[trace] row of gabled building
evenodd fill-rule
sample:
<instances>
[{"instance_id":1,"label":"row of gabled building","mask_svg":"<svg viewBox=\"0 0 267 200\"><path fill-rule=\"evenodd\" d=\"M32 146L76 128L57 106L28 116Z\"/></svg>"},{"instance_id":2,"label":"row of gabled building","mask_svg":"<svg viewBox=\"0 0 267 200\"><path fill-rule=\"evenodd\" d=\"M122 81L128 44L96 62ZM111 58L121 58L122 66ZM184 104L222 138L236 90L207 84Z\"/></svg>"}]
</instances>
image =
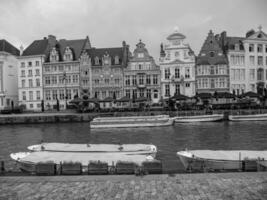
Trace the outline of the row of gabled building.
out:
<instances>
[{"instance_id":1,"label":"row of gabled building","mask_svg":"<svg viewBox=\"0 0 267 200\"><path fill-rule=\"evenodd\" d=\"M39 110L43 107L50 109L57 105L62 109L66 108L67 104L76 97L80 97L84 99L95 98L101 100L110 98L115 99L127 98L134 99L143 98L155 104L162 99L166 99L177 94L182 94L188 96L193 96L197 93L212 93L228 92L239 94L250 91L257 92L262 95L266 94L267 72L267 35L259 28L258 32L251 30L243 37L228 37L225 32L216 35L210 30L197 57L185 41L186 37L177 31L169 35L165 44L160 46L159 66L146 48L144 43L140 40L132 53L125 41L120 47L106 48L98 48L92 47L89 38L74 40L59 39L51 35L40 40L33 41L24 51L21 47L20 51L5 40L0 40L0 108L13 106L18 104L25 106L27 110Z\"/></svg>"}]
</instances>

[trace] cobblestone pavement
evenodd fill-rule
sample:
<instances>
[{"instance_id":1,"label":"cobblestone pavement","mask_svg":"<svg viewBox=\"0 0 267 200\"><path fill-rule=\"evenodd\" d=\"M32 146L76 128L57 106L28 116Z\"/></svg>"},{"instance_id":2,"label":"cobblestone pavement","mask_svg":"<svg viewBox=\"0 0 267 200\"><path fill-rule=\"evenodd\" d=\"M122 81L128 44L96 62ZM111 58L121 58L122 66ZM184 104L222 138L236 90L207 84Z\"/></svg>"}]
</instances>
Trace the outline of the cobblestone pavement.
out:
<instances>
[{"instance_id":1,"label":"cobblestone pavement","mask_svg":"<svg viewBox=\"0 0 267 200\"><path fill-rule=\"evenodd\" d=\"M206 199L218 200L223 199L258 199L267 200L267 172L245 173L241 173L189 174L161 175L149 175L142 177L137 177L133 175L120 175L115 176L111 175L105 176L54 176L50 177L38 176L0 176L0 199L19 199L23 200L34 199L70 199L83 200L88 199L92 200L121 199L145 199L143 200L152 199L154 200L175 199L189 200Z\"/></svg>"}]
</instances>

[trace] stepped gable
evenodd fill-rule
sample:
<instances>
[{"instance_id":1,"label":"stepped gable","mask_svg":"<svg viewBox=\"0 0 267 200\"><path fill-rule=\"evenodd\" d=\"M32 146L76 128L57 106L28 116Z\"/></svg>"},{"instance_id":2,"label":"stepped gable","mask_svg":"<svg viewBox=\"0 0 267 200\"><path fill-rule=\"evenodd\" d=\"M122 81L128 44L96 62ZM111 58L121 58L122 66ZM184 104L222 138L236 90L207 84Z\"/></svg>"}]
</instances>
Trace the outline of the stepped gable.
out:
<instances>
[{"instance_id":1,"label":"stepped gable","mask_svg":"<svg viewBox=\"0 0 267 200\"><path fill-rule=\"evenodd\" d=\"M113 66L115 63L115 56L118 56L119 58L119 64L121 65L123 61L123 47L115 47L113 48L94 48L88 49L86 50L88 54L91 57L92 65L96 66L95 65L95 58L98 57L99 59L100 64L98 65L102 65L102 58L105 56L109 55L111 58L111 62Z\"/></svg>"},{"instance_id":2,"label":"stepped gable","mask_svg":"<svg viewBox=\"0 0 267 200\"><path fill-rule=\"evenodd\" d=\"M49 39L45 38L41 40L36 40L31 43L23 52L22 56L26 56L39 55L47 55L48 53L49 47L48 49L49 45L48 40Z\"/></svg>"},{"instance_id":3,"label":"stepped gable","mask_svg":"<svg viewBox=\"0 0 267 200\"><path fill-rule=\"evenodd\" d=\"M1 39L3 40L0 40L0 51L3 51L11 54L15 56L19 56L20 55L20 51L15 47L7 41L5 39Z\"/></svg>"},{"instance_id":4,"label":"stepped gable","mask_svg":"<svg viewBox=\"0 0 267 200\"><path fill-rule=\"evenodd\" d=\"M196 64L199 65L213 65L224 64L228 64L228 62L227 58L223 52L223 51L219 43L219 42L214 35L215 34L211 31L210 31L204 43L196 60Z\"/></svg>"}]
</instances>

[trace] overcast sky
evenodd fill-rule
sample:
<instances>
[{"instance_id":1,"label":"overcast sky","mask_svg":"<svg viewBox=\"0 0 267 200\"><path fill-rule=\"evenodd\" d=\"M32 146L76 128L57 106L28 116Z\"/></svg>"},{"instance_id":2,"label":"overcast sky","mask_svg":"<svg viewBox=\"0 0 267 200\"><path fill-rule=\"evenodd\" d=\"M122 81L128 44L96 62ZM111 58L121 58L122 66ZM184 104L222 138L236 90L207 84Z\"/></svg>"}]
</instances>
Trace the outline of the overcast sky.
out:
<instances>
[{"instance_id":1,"label":"overcast sky","mask_svg":"<svg viewBox=\"0 0 267 200\"><path fill-rule=\"evenodd\" d=\"M186 42L190 44L197 55L210 29L217 33L226 30L228 35L233 36L244 36L247 30L252 29L257 30L259 25L262 25L263 31L267 32L267 0L158 0L0 0L0 38L6 39L18 48L22 44L25 48L34 40L43 38L51 34L60 39L77 39L84 38L88 35L90 39L92 46L99 48L108 47L117 47L122 45L124 39L130 46L132 52L140 38L145 44L151 55L158 61L159 57L160 43L166 41L166 37L174 31L174 27L179 27L179 32L183 33L187 37Z\"/></svg>"}]
</instances>

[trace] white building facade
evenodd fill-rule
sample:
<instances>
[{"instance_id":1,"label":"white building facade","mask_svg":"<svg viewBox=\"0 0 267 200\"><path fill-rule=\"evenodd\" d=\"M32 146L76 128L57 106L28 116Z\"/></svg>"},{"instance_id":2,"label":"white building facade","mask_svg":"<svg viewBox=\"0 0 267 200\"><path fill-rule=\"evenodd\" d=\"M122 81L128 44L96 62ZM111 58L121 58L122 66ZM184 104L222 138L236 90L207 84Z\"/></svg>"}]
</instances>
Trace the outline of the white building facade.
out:
<instances>
[{"instance_id":1,"label":"white building facade","mask_svg":"<svg viewBox=\"0 0 267 200\"><path fill-rule=\"evenodd\" d=\"M161 45L160 65L161 75L161 85L162 97L163 99L168 98L177 94L182 94L188 96L195 96L195 56L189 45L190 44L183 43L186 37L182 34L176 31L168 36L166 45Z\"/></svg>"},{"instance_id":2,"label":"white building facade","mask_svg":"<svg viewBox=\"0 0 267 200\"><path fill-rule=\"evenodd\" d=\"M266 91L267 85L267 35L263 32L260 26L258 31L251 30L247 32L246 37L224 37L226 42L227 48L227 54L229 62L230 72L230 91L236 94L241 94L245 92L251 91L256 93L263 94L264 88Z\"/></svg>"},{"instance_id":3,"label":"white building facade","mask_svg":"<svg viewBox=\"0 0 267 200\"><path fill-rule=\"evenodd\" d=\"M19 57L18 83L19 104L25 106L23 107L27 110L34 110L38 111L41 110L41 102L43 99L42 67L42 63L43 65L45 59L45 55L35 55L31 56L23 56Z\"/></svg>"},{"instance_id":4,"label":"white building facade","mask_svg":"<svg viewBox=\"0 0 267 200\"><path fill-rule=\"evenodd\" d=\"M9 108L16 106L17 106L18 102L18 93L17 78L17 74L18 62L17 57L19 54L19 50L5 40L0 40L0 109Z\"/></svg>"}]
</instances>

